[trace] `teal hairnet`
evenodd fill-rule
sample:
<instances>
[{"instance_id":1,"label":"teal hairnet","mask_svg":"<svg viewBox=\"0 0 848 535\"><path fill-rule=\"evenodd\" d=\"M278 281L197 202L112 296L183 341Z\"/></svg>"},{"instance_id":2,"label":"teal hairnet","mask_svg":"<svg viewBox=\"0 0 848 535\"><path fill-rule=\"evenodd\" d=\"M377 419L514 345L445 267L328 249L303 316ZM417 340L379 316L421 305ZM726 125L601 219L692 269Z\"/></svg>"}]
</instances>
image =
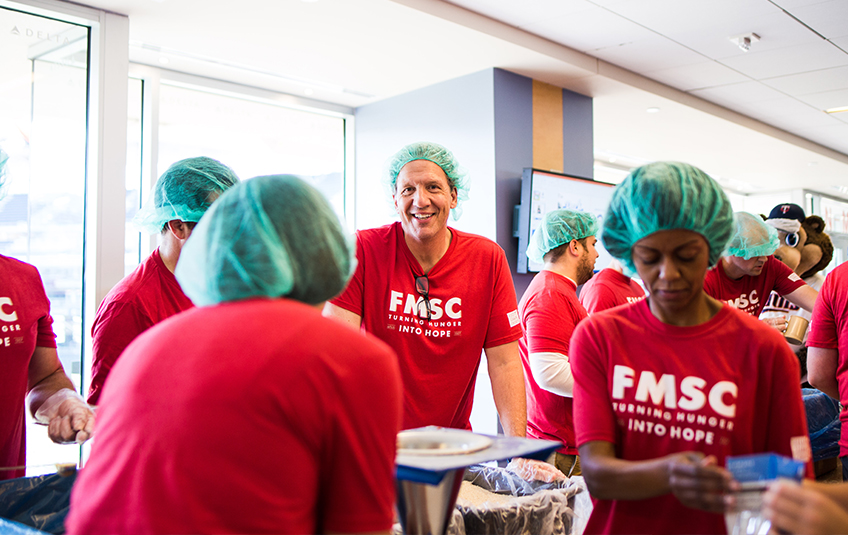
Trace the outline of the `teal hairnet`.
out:
<instances>
[{"instance_id":1,"label":"teal hairnet","mask_svg":"<svg viewBox=\"0 0 848 535\"><path fill-rule=\"evenodd\" d=\"M543 263L544 254L564 244L568 244L572 241L595 235L598 229L597 218L590 213L561 209L549 212L545 215L541 224L531 237L526 252L529 259L536 263Z\"/></svg>"},{"instance_id":2,"label":"teal hairnet","mask_svg":"<svg viewBox=\"0 0 848 535\"><path fill-rule=\"evenodd\" d=\"M729 200L719 185L703 171L689 164L674 162L655 162L634 169L614 190L602 227L601 236L604 247L614 257L618 259L632 272L636 272L632 259L632 248L635 243L653 233L662 230L682 229L696 232L704 236L709 246L709 265L714 267L733 231L733 214Z\"/></svg>"},{"instance_id":3,"label":"teal hairnet","mask_svg":"<svg viewBox=\"0 0 848 535\"><path fill-rule=\"evenodd\" d=\"M452 211L453 220L458 220L462 212L461 203L467 199L470 186L466 170L460 166L453 153L441 145L430 142L417 142L405 146L396 153L387 161L384 176L384 183L393 197L396 192L397 177L403 167L408 163L415 160L427 160L439 165L446 175L451 186L457 188L457 205Z\"/></svg>"},{"instance_id":4,"label":"teal hairnet","mask_svg":"<svg viewBox=\"0 0 848 535\"><path fill-rule=\"evenodd\" d=\"M195 157L182 160L173 164L159 178L154 186L152 196L145 205L135 216L132 221L141 230L149 234L160 233L170 220L179 220L187 222L198 222L217 196L240 181L230 168L216 160L206 157Z\"/></svg>"},{"instance_id":5,"label":"teal hairnet","mask_svg":"<svg viewBox=\"0 0 848 535\"><path fill-rule=\"evenodd\" d=\"M175 273L184 292L196 305L201 306L256 297L286 297L310 304L316 304L332 298L343 290L356 265L354 240L344 230L338 218L328 202L316 189L297 177L277 175L257 177L238 184L222 195L195 228L182 250Z\"/></svg>"},{"instance_id":6,"label":"teal hairnet","mask_svg":"<svg viewBox=\"0 0 848 535\"><path fill-rule=\"evenodd\" d=\"M734 233L727 245L725 255L741 257L746 260L756 257L773 255L779 245L777 230L765 223L761 217L745 212L735 212L734 217Z\"/></svg>"},{"instance_id":7,"label":"teal hairnet","mask_svg":"<svg viewBox=\"0 0 848 535\"><path fill-rule=\"evenodd\" d=\"M7 175L6 165L8 161L9 157L1 148L0 151L0 201L5 197L4 185L5 186Z\"/></svg>"}]
</instances>

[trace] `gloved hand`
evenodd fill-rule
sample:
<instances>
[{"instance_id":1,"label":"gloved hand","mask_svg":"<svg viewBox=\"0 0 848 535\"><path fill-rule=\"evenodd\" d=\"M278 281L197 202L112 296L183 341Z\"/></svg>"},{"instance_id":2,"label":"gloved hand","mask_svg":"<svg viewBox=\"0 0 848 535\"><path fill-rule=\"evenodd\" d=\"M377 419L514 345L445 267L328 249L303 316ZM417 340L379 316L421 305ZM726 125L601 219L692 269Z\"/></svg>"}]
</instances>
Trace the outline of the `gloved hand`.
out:
<instances>
[{"instance_id":1,"label":"gloved hand","mask_svg":"<svg viewBox=\"0 0 848 535\"><path fill-rule=\"evenodd\" d=\"M566 475L554 466L546 462L522 458L513 458L506 467L507 470L511 471L523 479L528 481L539 480L549 483L558 480L563 480L568 479Z\"/></svg>"},{"instance_id":2,"label":"gloved hand","mask_svg":"<svg viewBox=\"0 0 848 535\"><path fill-rule=\"evenodd\" d=\"M88 405L78 393L70 389L65 388L58 391L52 395L40 406L35 415L36 422L48 426L48 436L56 443L76 443L81 444L88 440L93 432L95 423L95 415L92 407Z\"/></svg>"}]
</instances>

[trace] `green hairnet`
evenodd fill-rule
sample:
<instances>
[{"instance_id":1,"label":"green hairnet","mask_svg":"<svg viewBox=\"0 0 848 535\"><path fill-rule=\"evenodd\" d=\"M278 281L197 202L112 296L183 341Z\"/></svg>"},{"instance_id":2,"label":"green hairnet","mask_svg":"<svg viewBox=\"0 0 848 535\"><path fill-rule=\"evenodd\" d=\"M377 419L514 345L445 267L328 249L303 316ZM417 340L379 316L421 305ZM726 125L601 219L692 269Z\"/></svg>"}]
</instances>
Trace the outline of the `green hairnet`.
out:
<instances>
[{"instance_id":1,"label":"green hairnet","mask_svg":"<svg viewBox=\"0 0 848 535\"><path fill-rule=\"evenodd\" d=\"M528 258L535 263L543 263L544 254L564 244L568 244L572 241L595 235L598 229L597 218L590 213L561 209L549 212L545 215L541 224L530 238L526 253Z\"/></svg>"},{"instance_id":2,"label":"green hairnet","mask_svg":"<svg viewBox=\"0 0 848 535\"><path fill-rule=\"evenodd\" d=\"M745 212L735 212L734 217L734 233L727 245L725 255L741 257L746 260L756 257L773 255L779 245L777 230L765 223L761 217Z\"/></svg>"},{"instance_id":3,"label":"green hairnet","mask_svg":"<svg viewBox=\"0 0 848 535\"><path fill-rule=\"evenodd\" d=\"M310 304L317 304L335 296L343 290L356 265L354 240L345 231L327 200L314 188L295 176L261 176L238 184L220 197L193 231L181 253L175 273L184 292L196 305L201 306L256 297L286 297Z\"/></svg>"},{"instance_id":4,"label":"green hairnet","mask_svg":"<svg viewBox=\"0 0 848 535\"><path fill-rule=\"evenodd\" d=\"M408 163L415 160L426 160L437 164L445 173L451 186L457 188L457 205L452 211L453 220L458 220L462 212L460 206L463 201L467 200L470 186L466 170L461 167L451 151L438 144L430 142L417 142L405 146L396 153L387 161L384 176L384 181L392 197L396 193L397 177L403 167Z\"/></svg>"},{"instance_id":5,"label":"green hairnet","mask_svg":"<svg viewBox=\"0 0 848 535\"><path fill-rule=\"evenodd\" d=\"M674 162L655 162L634 169L614 190L602 227L601 237L604 246L611 255L619 260L632 272L636 272L632 259L632 248L635 243L653 233L662 230L682 229L693 231L702 235L709 244L709 265L714 267L733 231L733 214L729 200L719 185L703 171L689 164Z\"/></svg>"},{"instance_id":6,"label":"green hairnet","mask_svg":"<svg viewBox=\"0 0 848 535\"><path fill-rule=\"evenodd\" d=\"M4 185L5 186L7 175L6 165L8 161L9 157L1 148L0 151L0 201L5 197Z\"/></svg>"},{"instance_id":7,"label":"green hairnet","mask_svg":"<svg viewBox=\"0 0 848 535\"><path fill-rule=\"evenodd\" d=\"M173 219L188 222L198 222L217 196L240 181L230 168L216 160L206 157L195 157L179 161L171 165L166 172L161 175L154 186L152 197L131 221L141 230L149 234L155 234L161 232L166 224Z\"/></svg>"}]
</instances>

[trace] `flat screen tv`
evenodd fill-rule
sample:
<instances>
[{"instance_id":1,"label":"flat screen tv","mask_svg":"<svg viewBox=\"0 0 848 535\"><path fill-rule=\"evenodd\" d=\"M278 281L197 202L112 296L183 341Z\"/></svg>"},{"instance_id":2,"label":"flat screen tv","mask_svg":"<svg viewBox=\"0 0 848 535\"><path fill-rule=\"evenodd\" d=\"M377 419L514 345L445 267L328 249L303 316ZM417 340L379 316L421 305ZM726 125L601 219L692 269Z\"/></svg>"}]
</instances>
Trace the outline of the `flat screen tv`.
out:
<instances>
[{"instance_id":1,"label":"flat screen tv","mask_svg":"<svg viewBox=\"0 0 848 535\"><path fill-rule=\"evenodd\" d=\"M615 185L581 177L534 169L524 168L522 178L521 203L518 209L517 233L519 240L517 272L521 273L538 272L544 266L529 261L526 252L530 237L540 224L544 215L551 210L568 209L590 212L602 221ZM600 255L595 265L595 270L599 270L607 266L612 258L599 241L596 247Z\"/></svg>"}]
</instances>

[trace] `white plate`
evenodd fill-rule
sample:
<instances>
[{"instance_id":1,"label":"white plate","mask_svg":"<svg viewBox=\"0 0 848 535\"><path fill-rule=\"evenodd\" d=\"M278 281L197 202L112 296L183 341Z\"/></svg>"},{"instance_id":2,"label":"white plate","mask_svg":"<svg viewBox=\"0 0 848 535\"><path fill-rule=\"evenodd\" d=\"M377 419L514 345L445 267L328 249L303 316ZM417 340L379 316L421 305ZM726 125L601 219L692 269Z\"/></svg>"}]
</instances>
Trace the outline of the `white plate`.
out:
<instances>
[{"instance_id":1,"label":"white plate","mask_svg":"<svg viewBox=\"0 0 848 535\"><path fill-rule=\"evenodd\" d=\"M397 436L397 453L407 455L427 455L425 456L467 454L483 450L492 445L492 440L488 437L463 430L451 429L438 429L436 430L412 430L400 432Z\"/></svg>"}]
</instances>

